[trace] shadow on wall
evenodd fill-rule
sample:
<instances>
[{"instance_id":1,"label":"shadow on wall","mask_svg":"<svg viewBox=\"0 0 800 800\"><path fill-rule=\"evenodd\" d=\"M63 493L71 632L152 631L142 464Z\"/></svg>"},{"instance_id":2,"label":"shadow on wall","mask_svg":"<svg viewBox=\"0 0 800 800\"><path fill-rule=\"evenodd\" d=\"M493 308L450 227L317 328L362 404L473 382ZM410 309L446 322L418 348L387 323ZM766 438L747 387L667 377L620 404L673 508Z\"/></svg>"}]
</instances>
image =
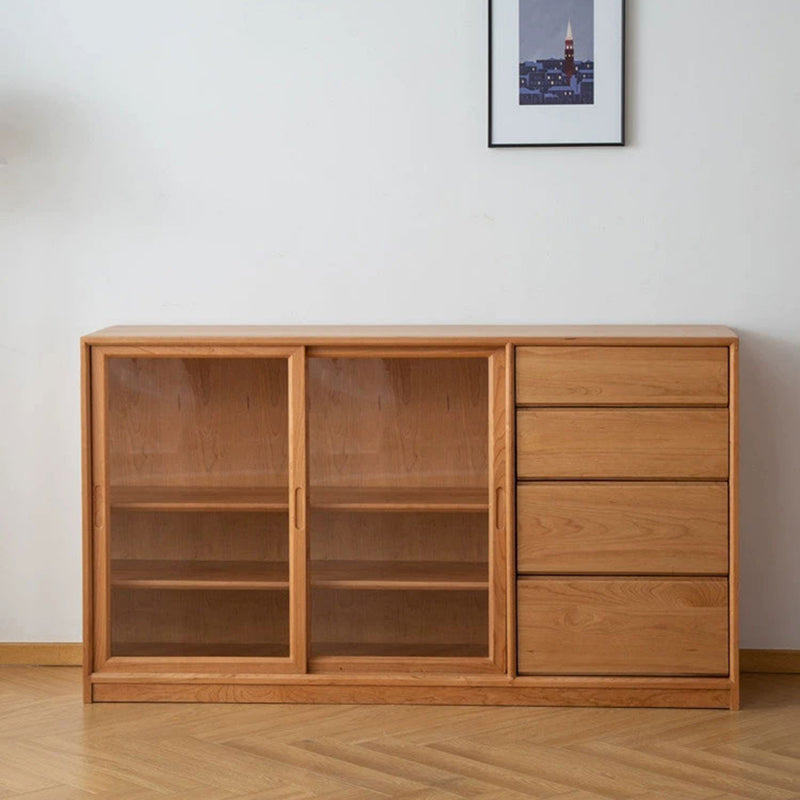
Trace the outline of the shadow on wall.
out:
<instances>
[{"instance_id":1,"label":"shadow on wall","mask_svg":"<svg viewBox=\"0 0 800 800\"><path fill-rule=\"evenodd\" d=\"M71 231L81 225L92 225L100 216L106 221L118 218L121 224L160 225L164 200L163 181L158 169L158 160L134 117L112 112L87 98L32 93L0 95L0 163L4 178L0 183L0 201L7 212L25 212L33 217L48 213L48 224L53 225L62 220L69 223Z\"/></svg>"},{"instance_id":2,"label":"shadow on wall","mask_svg":"<svg viewBox=\"0 0 800 800\"><path fill-rule=\"evenodd\" d=\"M5 166L12 162L32 155L50 149L51 126L48 122L49 114L47 109L48 103L43 99L39 100L22 96L4 95L0 96L0 165Z\"/></svg>"},{"instance_id":3,"label":"shadow on wall","mask_svg":"<svg viewBox=\"0 0 800 800\"><path fill-rule=\"evenodd\" d=\"M797 600L798 584L795 565L800 564L800 538L797 534L800 512L800 342L740 329L741 479L741 634L743 647L800 648L800 617Z\"/></svg>"}]
</instances>

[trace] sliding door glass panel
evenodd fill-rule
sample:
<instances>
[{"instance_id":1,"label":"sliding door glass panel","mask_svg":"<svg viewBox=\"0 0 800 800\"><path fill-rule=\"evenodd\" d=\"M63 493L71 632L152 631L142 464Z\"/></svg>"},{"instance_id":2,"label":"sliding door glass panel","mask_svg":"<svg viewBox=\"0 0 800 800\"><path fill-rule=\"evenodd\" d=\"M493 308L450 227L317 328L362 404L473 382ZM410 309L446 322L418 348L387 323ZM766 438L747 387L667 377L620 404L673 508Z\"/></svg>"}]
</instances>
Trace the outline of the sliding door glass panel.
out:
<instances>
[{"instance_id":1,"label":"sliding door glass panel","mask_svg":"<svg viewBox=\"0 0 800 800\"><path fill-rule=\"evenodd\" d=\"M285 657L289 656L288 393L288 361L278 358L113 358L107 361L107 433L111 630L111 656L236 656Z\"/></svg>"},{"instance_id":2,"label":"sliding door glass panel","mask_svg":"<svg viewBox=\"0 0 800 800\"><path fill-rule=\"evenodd\" d=\"M308 407L310 474L311 656L442 657L488 657L489 557L489 359L473 357L433 358L411 357L363 358L309 358L308 367Z\"/></svg>"}]
</instances>

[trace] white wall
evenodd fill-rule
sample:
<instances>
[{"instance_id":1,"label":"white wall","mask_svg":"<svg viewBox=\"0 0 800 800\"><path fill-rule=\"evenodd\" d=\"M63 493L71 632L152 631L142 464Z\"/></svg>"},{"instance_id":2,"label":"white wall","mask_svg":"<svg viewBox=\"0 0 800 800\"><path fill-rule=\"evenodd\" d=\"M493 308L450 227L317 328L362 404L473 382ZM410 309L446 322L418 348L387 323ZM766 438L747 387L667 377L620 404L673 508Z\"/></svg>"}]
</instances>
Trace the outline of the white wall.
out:
<instances>
[{"instance_id":1,"label":"white wall","mask_svg":"<svg viewBox=\"0 0 800 800\"><path fill-rule=\"evenodd\" d=\"M0 0L0 159L0 359L0 641L60 641L80 639L79 335L110 323L255 323L567 323L678 322L730 324L743 335L742 639L746 647L800 648L800 416L800 326L797 261L800 95L797 89L800 4L795 0L737 3L730 0L629 0L629 144L626 148L487 150L486 143L486 0Z\"/></svg>"}]
</instances>

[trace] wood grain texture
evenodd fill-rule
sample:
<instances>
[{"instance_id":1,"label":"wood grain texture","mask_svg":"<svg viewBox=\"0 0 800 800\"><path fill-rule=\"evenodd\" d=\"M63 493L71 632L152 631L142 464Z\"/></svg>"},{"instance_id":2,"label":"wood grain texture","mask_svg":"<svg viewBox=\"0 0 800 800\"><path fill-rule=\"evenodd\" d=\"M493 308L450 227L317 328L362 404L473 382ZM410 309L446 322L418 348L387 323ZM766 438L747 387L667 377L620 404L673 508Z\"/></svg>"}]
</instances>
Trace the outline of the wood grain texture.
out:
<instances>
[{"instance_id":1,"label":"wood grain texture","mask_svg":"<svg viewBox=\"0 0 800 800\"><path fill-rule=\"evenodd\" d=\"M312 508L310 519L311 540L310 545L312 562L360 560L376 562L425 562L434 568L437 562L489 562L487 534L489 518L488 508L483 513L463 512L432 513L428 510L398 513L392 510L373 511L323 510Z\"/></svg>"},{"instance_id":2,"label":"wood grain texture","mask_svg":"<svg viewBox=\"0 0 800 800\"><path fill-rule=\"evenodd\" d=\"M309 506L313 509L321 509L347 511L387 511L410 512L416 511L437 512L488 512L490 503L488 486L469 487L457 486L443 486L399 487L387 482L387 485L366 487L352 486L332 487L318 486L312 487Z\"/></svg>"},{"instance_id":3,"label":"wood grain texture","mask_svg":"<svg viewBox=\"0 0 800 800\"><path fill-rule=\"evenodd\" d=\"M517 476L524 479L601 479L728 479L729 422L727 409L520 409L517 414Z\"/></svg>"},{"instance_id":4,"label":"wood grain texture","mask_svg":"<svg viewBox=\"0 0 800 800\"><path fill-rule=\"evenodd\" d=\"M184 656L200 653L207 655L239 655L289 656L289 591L228 588L225 592L190 588L178 590L159 588L143 590L139 588L113 587L111 599L111 656L147 655L152 652L151 643L162 656Z\"/></svg>"},{"instance_id":5,"label":"wood grain texture","mask_svg":"<svg viewBox=\"0 0 800 800\"><path fill-rule=\"evenodd\" d=\"M79 642L44 643L40 642L0 642L0 666L19 665L40 666L81 666L84 646ZM746 674L789 674L800 675L800 650L742 649L740 653L741 673ZM525 676L520 679L520 685L527 685L531 680L543 685L568 685L575 679L561 677L533 678ZM645 681L669 681L671 685L678 687L685 685L680 678L643 679ZM428 681L434 686L447 681L447 675L429 675ZM190 682L198 679L189 672L173 675L176 680ZM95 683L106 678L112 678L113 674L106 671L92 675ZM295 676L295 681L315 681L321 676ZM340 676L342 682L356 682L360 678L356 675ZM402 674L395 679L419 681L419 677ZM278 682L288 680L290 676L277 676L271 676L270 681ZM174 666L163 663L158 667L174 671ZM700 680L704 686L712 679L703 678L686 680ZM466 677L453 679L461 683L470 683ZM251 676L252 680L261 681L264 676ZM486 683L489 679L481 676L479 683ZM609 678L613 685L621 679ZM590 679L578 678L584 680L596 682L597 678ZM121 659L113 659L111 663L118 663ZM154 670L156 665L149 665L149 669ZM215 674L213 682L219 681ZM388 676L383 676L387 680L393 680ZM725 679L725 685L729 684L729 680ZM625 681L635 680L626 677Z\"/></svg>"},{"instance_id":6,"label":"wood grain texture","mask_svg":"<svg viewBox=\"0 0 800 800\"><path fill-rule=\"evenodd\" d=\"M94 699L172 699L310 702L564 703L735 706L738 702L734 655L736 599L725 594L727 583L707 576L736 569L736 558L725 549L725 513L736 515L735 334L726 328L352 328L114 329L83 340L113 374L102 372L83 423L96 431L89 455L95 476L86 499L91 511L94 606L106 621L94 624ZM589 636L615 643L610 662L632 642L628 655L664 677L586 677L554 671L513 677L530 653L515 633L525 625L524 579L517 609L514 446L519 444L519 478L527 479L525 415L542 413L548 424L561 412L583 416L563 417L535 451L567 471L542 473L548 487L573 491L579 479L607 481L594 496L537 498L534 537L522 534L530 514L520 502L520 569L527 569L523 551L531 540L553 570L578 571L577 552L594 550L595 582L617 587L598 599ZM534 380L539 402L589 407L515 409L514 344L539 356L535 367L553 380ZM650 570L677 575L683 568L692 580L641 578ZM725 363L731 376L731 409L686 406L725 406ZM582 651L560 635L556 644L580 661ZM587 576L554 579L586 588ZM554 368L569 360L566 378ZM612 579L613 571L640 577Z\"/></svg>"},{"instance_id":7,"label":"wood grain texture","mask_svg":"<svg viewBox=\"0 0 800 800\"><path fill-rule=\"evenodd\" d=\"M519 673L609 675L728 675L728 584L726 579L676 579L526 578L518 582Z\"/></svg>"},{"instance_id":8,"label":"wood grain texture","mask_svg":"<svg viewBox=\"0 0 800 800\"><path fill-rule=\"evenodd\" d=\"M183 589L246 590L289 589L289 562L248 561L147 560L126 559L111 561L111 586L144 589Z\"/></svg>"},{"instance_id":9,"label":"wood grain texture","mask_svg":"<svg viewBox=\"0 0 800 800\"><path fill-rule=\"evenodd\" d=\"M680 676L676 677L642 676L518 676L513 678L498 672L484 673L464 670L459 674L437 674L430 671L425 672L391 671L376 675L369 672L345 674L324 670L316 670L304 675L288 673L269 675L269 682L277 685L296 686L308 684L330 686L348 684L370 686L380 685L405 686L452 686L566 688L710 689L725 690L730 688L731 684L729 677ZM198 685L218 683L220 678L218 673L200 671L180 673L170 668L168 664L151 659L147 669L142 670L131 668L139 665L140 659L114 658L104 671L92 675L92 683L107 684L118 682L135 683L190 683ZM264 683L264 675L255 670L237 669L232 659L227 659L232 667L224 682L242 685ZM250 664L257 665L259 661L251 660ZM484 658L485 663L491 666L491 662Z\"/></svg>"},{"instance_id":10,"label":"wood grain texture","mask_svg":"<svg viewBox=\"0 0 800 800\"><path fill-rule=\"evenodd\" d=\"M83 661L83 647L82 643L0 642L0 665L75 666L81 666ZM88 674L91 675L91 665Z\"/></svg>"},{"instance_id":11,"label":"wood grain texture","mask_svg":"<svg viewBox=\"0 0 800 800\"><path fill-rule=\"evenodd\" d=\"M488 539L489 543L489 657L500 671L507 671L507 629L506 625L507 567L509 555L507 548L507 528L514 524L508 512L508 496L513 490L511 485L507 483L507 463L510 457L506 420L507 406L507 371L509 367L506 357L506 348L496 350L489 360L489 399L488 408L489 426L488 437L490 502Z\"/></svg>"},{"instance_id":12,"label":"wood grain texture","mask_svg":"<svg viewBox=\"0 0 800 800\"><path fill-rule=\"evenodd\" d=\"M279 486L244 487L236 486L157 486L137 485L135 486L111 486L110 491L110 501L112 509L131 509L149 511L198 511L203 512L226 511L276 511L289 510L289 489L287 485Z\"/></svg>"},{"instance_id":13,"label":"wood grain texture","mask_svg":"<svg viewBox=\"0 0 800 800\"><path fill-rule=\"evenodd\" d=\"M505 432L507 457L505 466L507 491L506 496L508 520L506 550L506 595L507 607L506 628L507 650L507 673L512 678L517 674L517 607L516 584L517 524L516 491L516 461L515 364L515 347L509 343L506 347L506 428Z\"/></svg>"},{"instance_id":14,"label":"wood grain texture","mask_svg":"<svg viewBox=\"0 0 800 800\"><path fill-rule=\"evenodd\" d=\"M406 561L387 561L377 562L361 560L352 561L329 561L311 562L311 586L332 589L379 589L395 591L416 590L442 591L489 590L489 566L486 562Z\"/></svg>"},{"instance_id":15,"label":"wood grain texture","mask_svg":"<svg viewBox=\"0 0 800 800\"><path fill-rule=\"evenodd\" d=\"M729 554L730 593L729 610L729 669L733 684L732 699L732 708L739 708L740 667L739 658L740 645L739 618L740 571L739 566L739 512L740 454L739 431L740 422L739 397L739 349L738 342L733 342L729 349L730 396L729 415L729 524L730 533Z\"/></svg>"},{"instance_id":16,"label":"wood grain texture","mask_svg":"<svg viewBox=\"0 0 800 800\"><path fill-rule=\"evenodd\" d=\"M518 534L517 568L519 573L711 575L728 573L728 487L726 483L598 482L543 482L522 484L518 488Z\"/></svg>"},{"instance_id":17,"label":"wood grain texture","mask_svg":"<svg viewBox=\"0 0 800 800\"><path fill-rule=\"evenodd\" d=\"M133 343L187 345L262 345L266 342L275 345L329 345L333 344L381 346L430 345L490 345L551 343L558 342L570 347L586 342L596 344L632 343L668 346L674 343L691 346L726 345L737 339L736 333L728 327L705 325L640 325L466 326L243 326L112 326L88 335L83 340L89 344L122 345Z\"/></svg>"},{"instance_id":18,"label":"wood grain texture","mask_svg":"<svg viewBox=\"0 0 800 800\"><path fill-rule=\"evenodd\" d=\"M673 405L728 405L728 349L724 347L554 347L517 347L517 403L523 405L562 406L650 406Z\"/></svg>"},{"instance_id":19,"label":"wood grain texture","mask_svg":"<svg viewBox=\"0 0 800 800\"><path fill-rule=\"evenodd\" d=\"M485 659L490 655L505 664L505 595L500 608L493 604L494 592L504 593L505 556L498 562L493 550L497 547L495 503L495 448L504 466L505 350L489 357L472 351L422 352L319 349L309 361L309 431L312 522L321 527L310 529L312 558L311 663L314 669L328 668L337 670L454 669L461 657ZM319 535L322 549L342 546L323 525L332 520L346 543L363 537L370 513L376 516L371 546L387 547L400 557L390 563L350 564L350 576L335 564L323 567L314 541ZM474 526L482 522L482 575L448 551L454 520L468 512L476 515L475 525L468 521L462 533L472 548ZM404 556L398 541L388 542L386 532L407 530L412 519L421 521L428 537L429 567ZM408 546L417 548L420 534L413 531ZM366 560L356 550L343 561ZM387 521L391 513L399 515L397 525ZM504 472L496 482L502 492ZM500 518L502 538L506 519ZM453 658L448 667L442 655ZM449 576L442 569L450 561Z\"/></svg>"},{"instance_id":20,"label":"wood grain texture","mask_svg":"<svg viewBox=\"0 0 800 800\"><path fill-rule=\"evenodd\" d=\"M388 591L355 589L347 591L312 587L311 604L311 656L336 654L330 644L344 643L347 649L341 655L351 655L353 644L363 644L362 653L376 656L392 655L394 646L404 646L404 654L409 656L416 647L416 655L427 656L433 646L445 650L451 645L454 656L460 655L459 647L467 645L481 648L474 655L489 656L488 593L486 589L467 591Z\"/></svg>"},{"instance_id":21,"label":"wood grain texture","mask_svg":"<svg viewBox=\"0 0 800 800\"><path fill-rule=\"evenodd\" d=\"M110 553L111 559L190 562L199 561L216 562L289 562L288 512L214 511L193 512L175 511L150 511L111 509L111 523L113 531Z\"/></svg>"},{"instance_id":22,"label":"wood grain texture","mask_svg":"<svg viewBox=\"0 0 800 800\"><path fill-rule=\"evenodd\" d=\"M91 440L92 488L91 499L92 541L91 545L93 572L92 576L93 626L90 649L86 654L91 660L93 670L99 670L110 655L110 584L109 579L110 563L109 526L110 519L108 457L108 386L107 361L102 348L91 348L91 421L92 425Z\"/></svg>"},{"instance_id":23,"label":"wood grain texture","mask_svg":"<svg viewBox=\"0 0 800 800\"><path fill-rule=\"evenodd\" d=\"M118 702L272 703L357 704L428 705L559 706L662 708L728 708L730 691L722 689L689 689L557 688L523 687L506 688L438 686L434 687L358 686L304 686L219 684L213 685L135 684L118 684L94 685L94 701Z\"/></svg>"},{"instance_id":24,"label":"wood grain texture","mask_svg":"<svg viewBox=\"0 0 800 800\"><path fill-rule=\"evenodd\" d=\"M466 488L483 487L488 502L489 382L487 358L335 358L310 358L308 367L309 461L312 502L320 502L319 492L325 487L350 487L407 489Z\"/></svg>"},{"instance_id":25,"label":"wood grain texture","mask_svg":"<svg viewBox=\"0 0 800 800\"><path fill-rule=\"evenodd\" d=\"M800 675L800 650L741 649L740 658L741 671L750 673L787 674Z\"/></svg>"},{"instance_id":26,"label":"wood grain texture","mask_svg":"<svg viewBox=\"0 0 800 800\"><path fill-rule=\"evenodd\" d=\"M800 676L746 676L744 686L745 714L735 715L707 709L499 708L482 707L292 706L205 705L141 704L88 709L79 707L79 668L17 668L3 670L4 705L0 728L3 746L0 774L3 800L138 800L161 796L175 800L371 800L388 796L397 800L528 800L532 798L702 800L753 798L760 800L789 800L797 796L800 722L797 711Z\"/></svg>"},{"instance_id":27,"label":"wood grain texture","mask_svg":"<svg viewBox=\"0 0 800 800\"><path fill-rule=\"evenodd\" d=\"M308 576L309 542L308 519L308 447L307 396L306 387L307 365L305 347L300 347L290 354L288 366L289 408L288 425L290 442L288 451L290 508L289 517L289 574L290 582L289 597L290 657L294 670L300 673L307 671L309 639L309 596L310 592Z\"/></svg>"},{"instance_id":28,"label":"wood grain texture","mask_svg":"<svg viewBox=\"0 0 800 800\"><path fill-rule=\"evenodd\" d=\"M262 488L288 485L288 382L286 358L113 358L108 359L108 405L109 473L112 486L163 487L237 487Z\"/></svg>"}]
</instances>

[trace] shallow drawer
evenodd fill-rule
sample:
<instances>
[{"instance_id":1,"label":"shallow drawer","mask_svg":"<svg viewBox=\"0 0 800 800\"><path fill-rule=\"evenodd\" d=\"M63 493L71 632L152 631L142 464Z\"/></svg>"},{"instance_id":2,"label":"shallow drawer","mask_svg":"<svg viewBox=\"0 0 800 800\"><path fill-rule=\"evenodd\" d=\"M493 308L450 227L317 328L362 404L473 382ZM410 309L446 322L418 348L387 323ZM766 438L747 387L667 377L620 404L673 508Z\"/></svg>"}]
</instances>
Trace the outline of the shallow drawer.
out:
<instances>
[{"instance_id":1,"label":"shallow drawer","mask_svg":"<svg viewBox=\"0 0 800 800\"><path fill-rule=\"evenodd\" d=\"M529 578L518 581L518 665L520 674L584 675L728 675L728 586L725 578L697 579L672 579Z\"/></svg>"},{"instance_id":2,"label":"shallow drawer","mask_svg":"<svg viewBox=\"0 0 800 800\"><path fill-rule=\"evenodd\" d=\"M650 574L703 575L728 573L728 483L654 482L548 483L519 484L517 495L517 568L519 573Z\"/></svg>"},{"instance_id":3,"label":"shallow drawer","mask_svg":"<svg viewBox=\"0 0 800 800\"><path fill-rule=\"evenodd\" d=\"M516 348L516 401L523 405L726 405L728 401L728 349L722 347L558 347L537 346Z\"/></svg>"},{"instance_id":4,"label":"shallow drawer","mask_svg":"<svg viewBox=\"0 0 800 800\"><path fill-rule=\"evenodd\" d=\"M552 478L643 478L726 479L728 475L728 409L520 409L517 413L517 473L521 479Z\"/></svg>"}]
</instances>

